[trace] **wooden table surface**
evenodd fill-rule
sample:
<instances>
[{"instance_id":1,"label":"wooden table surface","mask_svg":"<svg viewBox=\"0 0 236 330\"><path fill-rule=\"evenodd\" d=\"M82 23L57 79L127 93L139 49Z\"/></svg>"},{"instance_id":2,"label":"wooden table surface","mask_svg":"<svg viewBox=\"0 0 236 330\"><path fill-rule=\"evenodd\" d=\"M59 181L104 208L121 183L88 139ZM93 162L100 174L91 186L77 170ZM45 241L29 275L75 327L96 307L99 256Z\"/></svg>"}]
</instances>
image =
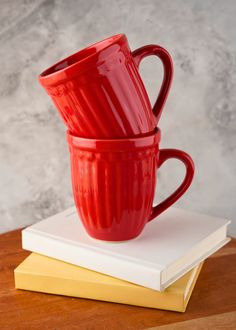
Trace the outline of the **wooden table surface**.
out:
<instances>
[{"instance_id":1,"label":"wooden table surface","mask_svg":"<svg viewBox=\"0 0 236 330\"><path fill-rule=\"evenodd\" d=\"M236 240L233 240L205 262L189 304L185 313L172 312L90 300L74 298L31 292L20 290L15 290L13 271L16 266L26 258L29 253L21 249L21 234L19 230L0 235L0 330L8 329L12 330L21 329L25 330L32 329L50 329L57 330L66 329L71 330L75 329L92 330L100 329L104 330L149 329L158 329L168 330L179 329L183 330L188 329L195 330L204 329L217 330L236 329Z\"/></svg>"}]
</instances>

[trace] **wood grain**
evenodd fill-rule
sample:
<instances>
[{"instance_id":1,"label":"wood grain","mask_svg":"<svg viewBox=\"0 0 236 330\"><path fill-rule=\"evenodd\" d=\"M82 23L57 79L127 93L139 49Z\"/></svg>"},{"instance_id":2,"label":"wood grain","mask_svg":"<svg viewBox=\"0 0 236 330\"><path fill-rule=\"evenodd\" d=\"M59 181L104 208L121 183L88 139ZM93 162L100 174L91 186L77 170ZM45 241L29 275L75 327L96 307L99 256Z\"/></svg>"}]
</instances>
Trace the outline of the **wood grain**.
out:
<instances>
[{"instance_id":1,"label":"wood grain","mask_svg":"<svg viewBox=\"0 0 236 330\"><path fill-rule=\"evenodd\" d=\"M205 329L207 329L207 324L211 325L211 329L215 329L219 321L223 324L222 329L231 329L228 321L229 317L233 320L236 310L236 240L233 240L207 260L204 265L186 312L184 314L138 307L74 298L23 291L14 289L14 283L13 270L29 253L21 249L21 239L20 230L0 235L0 330L31 329L69 329L97 330L95 329L114 330L133 329L137 330L171 324L173 330L175 325L183 323L183 328L188 321L191 329L195 329L190 321L208 320Z\"/></svg>"},{"instance_id":2,"label":"wood grain","mask_svg":"<svg viewBox=\"0 0 236 330\"><path fill-rule=\"evenodd\" d=\"M157 330L155 329L162 330L190 330L188 329L195 330L205 330L207 329L222 330L226 329L235 330L236 326L236 313L234 312L228 312L230 313L225 313L217 315L207 316L209 317L199 318L195 319L176 323L172 323L172 324L155 327L153 327L146 330Z\"/></svg>"}]
</instances>

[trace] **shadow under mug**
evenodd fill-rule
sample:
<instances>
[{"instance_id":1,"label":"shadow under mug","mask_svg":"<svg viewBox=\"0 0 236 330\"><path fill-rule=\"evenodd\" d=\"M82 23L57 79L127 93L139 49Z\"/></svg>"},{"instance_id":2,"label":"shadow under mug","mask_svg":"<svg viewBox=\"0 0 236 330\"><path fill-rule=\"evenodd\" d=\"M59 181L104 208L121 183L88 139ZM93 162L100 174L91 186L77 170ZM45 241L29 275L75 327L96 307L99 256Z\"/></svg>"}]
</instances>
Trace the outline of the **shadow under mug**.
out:
<instances>
[{"instance_id":1,"label":"shadow under mug","mask_svg":"<svg viewBox=\"0 0 236 330\"><path fill-rule=\"evenodd\" d=\"M165 49L157 45L148 45L131 52L129 46L127 38L124 34L118 34L90 46L60 61L40 74L39 81L52 99L68 128L74 135L91 138L123 138L143 135L154 131L160 116L168 94L172 80L173 68L171 57ZM161 88L154 106L152 110L149 99L138 70L139 65L142 59L151 55L156 55L161 59L164 69L164 74Z\"/></svg>"},{"instance_id":2,"label":"shadow under mug","mask_svg":"<svg viewBox=\"0 0 236 330\"><path fill-rule=\"evenodd\" d=\"M88 234L94 238L107 241L122 241L131 239L137 237L142 231L146 223L156 217L179 199L189 187L192 181L194 173L194 164L190 156L182 151L174 149L165 149L159 150L160 135L160 131L158 128L155 133L148 136L139 138L110 140L88 139L73 136L68 131L67 138L70 152L71 164L72 185L75 203L82 222ZM175 192L158 205L153 207L153 202L156 184L157 170L166 160L171 158L175 158L183 162L186 168L186 174L184 180Z\"/></svg>"}]
</instances>

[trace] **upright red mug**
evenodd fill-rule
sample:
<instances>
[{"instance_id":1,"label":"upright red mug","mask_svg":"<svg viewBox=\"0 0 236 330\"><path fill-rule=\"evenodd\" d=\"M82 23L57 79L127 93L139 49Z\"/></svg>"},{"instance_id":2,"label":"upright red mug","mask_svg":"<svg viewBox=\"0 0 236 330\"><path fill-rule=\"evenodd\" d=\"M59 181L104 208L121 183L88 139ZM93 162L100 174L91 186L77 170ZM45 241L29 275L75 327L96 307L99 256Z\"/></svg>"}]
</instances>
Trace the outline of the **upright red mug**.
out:
<instances>
[{"instance_id":1,"label":"upright red mug","mask_svg":"<svg viewBox=\"0 0 236 330\"><path fill-rule=\"evenodd\" d=\"M72 185L75 203L79 214L85 228L90 236L101 240L110 241L120 241L132 239L139 235L148 221L152 220L180 198L188 188L192 181L194 173L194 165L191 157L182 151L174 149L165 149L159 150L160 130L157 128L156 132L148 136L130 139L103 140L95 139L87 139L73 136L68 131L67 136L71 158L71 163ZM157 206L153 207L153 202L156 183L157 170L166 160L172 158L176 158L183 162L186 168L186 174L184 180L177 190Z\"/></svg>"},{"instance_id":2,"label":"upright red mug","mask_svg":"<svg viewBox=\"0 0 236 330\"><path fill-rule=\"evenodd\" d=\"M98 138L120 138L138 136L153 132L159 119L170 88L173 72L172 60L167 51L158 45L148 45L131 52L129 46L126 36L123 34L118 34L88 47L78 52L59 62L40 74L39 81L51 97L68 128L73 134L81 137ZM161 59L164 67L164 76L161 88L154 106L152 110L148 96L138 71L138 65L145 56L156 55Z\"/></svg>"}]
</instances>

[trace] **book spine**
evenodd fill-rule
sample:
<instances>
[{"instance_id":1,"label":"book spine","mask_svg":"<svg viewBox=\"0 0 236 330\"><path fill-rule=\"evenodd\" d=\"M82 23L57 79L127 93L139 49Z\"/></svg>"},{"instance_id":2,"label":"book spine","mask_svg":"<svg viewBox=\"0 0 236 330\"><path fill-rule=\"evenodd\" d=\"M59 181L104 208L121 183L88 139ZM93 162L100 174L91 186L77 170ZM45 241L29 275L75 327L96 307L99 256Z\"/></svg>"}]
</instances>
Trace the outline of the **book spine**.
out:
<instances>
[{"instance_id":1,"label":"book spine","mask_svg":"<svg viewBox=\"0 0 236 330\"><path fill-rule=\"evenodd\" d=\"M102 273L127 281L158 291L162 291L160 283L161 274L159 269L155 269L113 256L100 253L99 250L86 249L78 245L71 245L64 241L57 240L51 237L43 236L35 232L26 229L22 231L22 245L23 249L38 253L50 257L76 265Z\"/></svg>"}]
</instances>

